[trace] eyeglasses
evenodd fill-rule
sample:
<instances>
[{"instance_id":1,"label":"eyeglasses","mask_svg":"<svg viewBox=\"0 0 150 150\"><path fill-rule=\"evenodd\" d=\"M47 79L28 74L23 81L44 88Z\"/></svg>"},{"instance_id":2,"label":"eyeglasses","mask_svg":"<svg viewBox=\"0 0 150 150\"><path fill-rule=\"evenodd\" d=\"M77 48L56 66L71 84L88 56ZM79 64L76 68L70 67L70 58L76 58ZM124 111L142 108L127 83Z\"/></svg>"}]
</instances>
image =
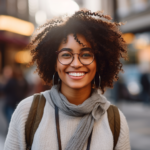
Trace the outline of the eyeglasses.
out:
<instances>
[{"instance_id":1,"label":"eyeglasses","mask_svg":"<svg viewBox=\"0 0 150 150\"><path fill-rule=\"evenodd\" d=\"M73 53L69 51L65 50L61 50L63 51L56 51L56 52L58 56L58 60L61 64L66 65L67 65L71 64L74 59L74 55L77 54L78 56L79 61L84 65L88 65L92 63L94 60L94 54L90 51L84 50L86 51L82 51L79 53Z\"/></svg>"}]
</instances>

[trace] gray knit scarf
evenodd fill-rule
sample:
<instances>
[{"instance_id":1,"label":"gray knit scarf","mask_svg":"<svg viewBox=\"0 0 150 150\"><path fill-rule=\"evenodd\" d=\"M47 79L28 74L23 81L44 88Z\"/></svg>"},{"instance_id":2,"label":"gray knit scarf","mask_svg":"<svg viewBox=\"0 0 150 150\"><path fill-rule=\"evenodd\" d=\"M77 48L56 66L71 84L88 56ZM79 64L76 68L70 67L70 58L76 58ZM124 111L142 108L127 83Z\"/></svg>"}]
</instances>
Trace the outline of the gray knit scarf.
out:
<instances>
[{"instance_id":1,"label":"gray knit scarf","mask_svg":"<svg viewBox=\"0 0 150 150\"><path fill-rule=\"evenodd\" d=\"M50 91L50 96L52 100L53 103L63 112L68 115L73 116L82 117L81 121L80 121L74 134L69 141L65 150L82 150L92 130L94 123L94 121L100 119L101 117L105 112L108 108L110 104L106 99L105 97L100 94L98 94L97 90L93 90L90 97L83 102L82 104L78 105L71 104L66 98L63 94L60 93L58 89L59 87L55 85L55 86L52 87Z\"/></svg>"}]
</instances>

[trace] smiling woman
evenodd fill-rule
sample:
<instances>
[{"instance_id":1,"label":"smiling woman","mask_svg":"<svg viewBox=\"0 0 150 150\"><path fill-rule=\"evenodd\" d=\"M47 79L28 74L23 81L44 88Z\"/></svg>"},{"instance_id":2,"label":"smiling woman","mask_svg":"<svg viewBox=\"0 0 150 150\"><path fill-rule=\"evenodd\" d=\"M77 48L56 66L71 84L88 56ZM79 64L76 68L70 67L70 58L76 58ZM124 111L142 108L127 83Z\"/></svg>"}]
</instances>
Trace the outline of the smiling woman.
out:
<instances>
[{"instance_id":1,"label":"smiling woman","mask_svg":"<svg viewBox=\"0 0 150 150\"><path fill-rule=\"evenodd\" d=\"M52 88L48 91L42 92L39 96L35 95L27 98L20 103L14 113L11 121L9 130L5 144L5 150L19 149L26 150L24 149L44 150L48 149L57 150L96 150L100 149L104 150L130 150L129 133L128 125L124 116L120 110L110 104L110 103L103 95L106 87L113 87L113 82L118 79L118 74L122 69L120 58L126 59L127 57L126 44L122 37L121 33L118 28L120 24L108 21L112 18L105 15L100 12L92 13L89 11L79 11L70 17L61 18L48 21L43 25L39 27L40 31L33 39L29 45L31 50L32 58L31 64L36 63L37 65L37 71L40 76L47 84L51 84ZM98 88L102 92L98 93Z\"/></svg>"},{"instance_id":2,"label":"smiling woman","mask_svg":"<svg viewBox=\"0 0 150 150\"><path fill-rule=\"evenodd\" d=\"M85 37L81 35L77 35L79 41L83 43L85 45L84 47L75 40L73 34L69 34L65 43L61 42L61 43L58 49L58 57L56 65L56 70L62 82L61 83L61 93L63 93L69 101L70 102L77 105L82 103L88 98L91 93L91 83L94 78L96 71L96 61L94 58L94 54L91 49L91 45L90 43L86 41ZM79 97L76 96L74 97L73 94L76 94L76 90L78 90L78 93ZM84 91L88 91L85 94ZM74 98L70 98L73 96Z\"/></svg>"}]
</instances>

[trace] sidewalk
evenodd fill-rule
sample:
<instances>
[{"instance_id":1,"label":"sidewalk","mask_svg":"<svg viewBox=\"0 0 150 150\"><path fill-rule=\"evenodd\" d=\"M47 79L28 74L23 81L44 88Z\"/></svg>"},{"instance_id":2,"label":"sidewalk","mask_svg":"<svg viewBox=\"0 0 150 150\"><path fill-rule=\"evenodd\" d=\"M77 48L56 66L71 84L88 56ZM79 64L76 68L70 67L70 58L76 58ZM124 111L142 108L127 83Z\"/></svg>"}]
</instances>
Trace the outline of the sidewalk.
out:
<instances>
[{"instance_id":1,"label":"sidewalk","mask_svg":"<svg viewBox=\"0 0 150 150\"><path fill-rule=\"evenodd\" d=\"M5 136L1 136L0 134L0 150L3 150L5 140Z\"/></svg>"},{"instance_id":2,"label":"sidewalk","mask_svg":"<svg viewBox=\"0 0 150 150\"><path fill-rule=\"evenodd\" d=\"M7 123L4 116L2 112L3 104L4 104L3 100L0 99L0 150L3 150L5 140L6 136L7 128Z\"/></svg>"},{"instance_id":3,"label":"sidewalk","mask_svg":"<svg viewBox=\"0 0 150 150\"><path fill-rule=\"evenodd\" d=\"M150 106L146 106L141 103L133 103L121 102L123 103L119 103L118 106L122 112L123 112L126 117L129 126L130 132L130 136L131 146L132 150L150 150Z\"/></svg>"}]
</instances>

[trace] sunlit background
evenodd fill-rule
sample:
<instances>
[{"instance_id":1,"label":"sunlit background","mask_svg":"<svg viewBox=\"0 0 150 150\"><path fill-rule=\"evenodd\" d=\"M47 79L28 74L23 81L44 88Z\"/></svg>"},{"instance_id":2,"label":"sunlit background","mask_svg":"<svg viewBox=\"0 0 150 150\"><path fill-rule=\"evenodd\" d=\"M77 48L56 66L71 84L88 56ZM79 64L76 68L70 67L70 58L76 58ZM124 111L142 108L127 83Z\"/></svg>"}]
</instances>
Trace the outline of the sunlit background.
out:
<instances>
[{"instance_id":1,"label":"sunlit background","mask_svg":"<svg viewBox=\"0 0 150 150\"><path fill-rule=\"evenodd\" d=\"M8 78L9 70L13 71L14 66L20 69L22 73L22 79L26 80L29 88L25 94L25 97L50 88L42 83L44 82L39 78L37 74L34 74L35 66L27 68L26 65L30 62L31 58L30 52L26 47L30 40L30 38L36 28L46 22L46 20L50 19L56 16L65 15L71 15L76 11L83 8L86 8L92 11L103 10L105 14L112 15L113 21L126 23L119 28L123 33L123 39L127 42L129 59L127 62L122 60L124 72L119 74L120 80L114 84L114 89L107 89L106 96L111 102L116 104L124 113L129 123L131 144L132 150L150 150L150 0L0 0L0 84L5 85ZM7 95L2 91L0 91L0 121L1 119L0 128L0 150L3 147L7 131L8 123L3 111L5 104L5 98ZM145 92L145 81L146 85L147 92Z\"/></svg>"}]
</instances>

